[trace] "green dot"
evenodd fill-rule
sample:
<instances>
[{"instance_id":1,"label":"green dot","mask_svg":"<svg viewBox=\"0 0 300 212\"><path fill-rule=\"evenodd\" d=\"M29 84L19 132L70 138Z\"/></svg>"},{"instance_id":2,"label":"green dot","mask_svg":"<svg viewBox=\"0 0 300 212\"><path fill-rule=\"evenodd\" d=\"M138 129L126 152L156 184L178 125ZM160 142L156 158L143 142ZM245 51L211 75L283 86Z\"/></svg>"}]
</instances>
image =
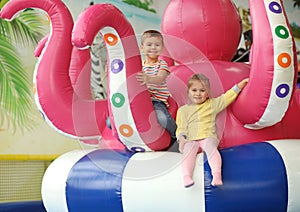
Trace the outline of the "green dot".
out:
<instances>
[{"instance_id":1,"label":"green dot","mask_svg":"<svg viewBox=\"0 0 300 212\"><path fill-rule=\"evenodd\" d=\"M119 108L123 106L125 102L125 97L120 93L117 93L113 94L111 99L112 103L114 106Z\"/></svg>"},{"instance_id":2,"label":"green dot","mask_svg":"<svg viewBox=\"0 0 300 212\"><path fill-rule=\"evenodd\" d=\"M277 36L283 39L287 39L289 37L289 33L287 29L285 29L287 28L281 25L280 25L276 27L275 32Z\"/></svg>"}]
</instances>

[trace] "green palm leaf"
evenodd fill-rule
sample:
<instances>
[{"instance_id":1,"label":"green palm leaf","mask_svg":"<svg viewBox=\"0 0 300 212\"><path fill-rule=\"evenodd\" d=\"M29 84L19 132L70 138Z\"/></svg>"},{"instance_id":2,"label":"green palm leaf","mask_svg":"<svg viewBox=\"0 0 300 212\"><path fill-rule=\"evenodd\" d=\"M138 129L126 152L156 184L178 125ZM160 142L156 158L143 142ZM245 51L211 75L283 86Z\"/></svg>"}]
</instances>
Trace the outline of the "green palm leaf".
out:
<instances>
[{"instance_id":1,"label":"green palm leaf","mask_svg":"<svg viewBox=\"0 0 300 212\"><path fill-rule=\"evenodd\" d=\"M6 3L10 0L0 0L0 10Z\"/></svg>"},{"instance_id":2,"label":"green palm leaf","mask_svg":"<svg viewBox=\"0 0 300 212\"><path fill-rule=\"evenodd\" d=\"M26 47L30 46L35 47L40 39L46 34L48 30L46 26L48 26L49 25L47 21L47 20L42 18L42 14L37 12L36 10L29 9L25 12L20 13L18 17L10 22L0 19L0 31L3 36L9 37L9 38L13 44L18 45L16 46Z\"/></svg>"},{"instance_id":3,"label":"green palm leaf","mask_svg":"<svg viewBox=\"0 0 300 212\"><path fill-rule=\"evenodd\" d=\"M32 85L32 76L27 76L19 54L18 53L22 51L22 48L35 47L38 42L47 32L47 28L48 24L47 20L42 18L42 15L33 10L28 10L20 14L17 18L10 22L0 19L0 128L11 128L14 132L17 128L23 130L32 128L34 118L36 115L36 107L33 106L33 99L31 91Z\"/></svg>"},{"instance_id":4,"label":"green palm leaf","mask_svg":"<svg viewBox=\"0 0 300 212\"><path fill-rule=\"evenodd\" d=\"M31 93L29 87L31 87L27 77L24 73L23 67L18 58L15 47L11 45L12 44L2 37L0 40L0 85L1 119L1 126L6 123L7 124L13 124L14 131L16 126L23 128L29 120L28 115L32 109L32 102Z\"/></svg>"}]
</instances>

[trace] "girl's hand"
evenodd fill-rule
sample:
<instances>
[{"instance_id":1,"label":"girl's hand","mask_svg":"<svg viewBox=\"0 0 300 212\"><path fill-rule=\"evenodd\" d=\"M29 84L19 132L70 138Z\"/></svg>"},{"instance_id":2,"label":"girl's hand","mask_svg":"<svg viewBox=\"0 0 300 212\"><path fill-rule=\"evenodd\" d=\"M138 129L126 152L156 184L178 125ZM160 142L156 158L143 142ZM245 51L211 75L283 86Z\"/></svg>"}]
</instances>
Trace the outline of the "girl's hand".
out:
<instances>
[{"instance_id":1,"label":"girl's hand","mask_svg":"<svg viewBox=\"0 0 300 212\"><path fill-rule=\"evenodd\" d=\"M249 80L249 78L247 78L243 80L237 84L238 88L243 89L247 84Z\"/></svg>"},{"instance_id":2,"label":"girl's hand","mask_svg":"<svg viewBox=\"0 0 300 212\"><path fill-rule=\"evenodd\" d=\"M179 144L179 152L182 153L183 153L183 150L186 143L189 142L189 141L183 138L184 139L180 139Z\"/></svg>"}]
</instances>

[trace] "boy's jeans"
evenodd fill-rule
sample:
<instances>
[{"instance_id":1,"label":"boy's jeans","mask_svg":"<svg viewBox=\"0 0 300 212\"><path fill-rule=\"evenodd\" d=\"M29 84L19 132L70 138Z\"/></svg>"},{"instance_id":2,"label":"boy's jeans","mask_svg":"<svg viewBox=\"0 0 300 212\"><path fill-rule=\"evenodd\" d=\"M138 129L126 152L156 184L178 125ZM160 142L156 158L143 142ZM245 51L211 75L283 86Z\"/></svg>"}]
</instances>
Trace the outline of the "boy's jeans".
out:
<instances>
[{"instance_id":1,"label":"boy's jeans","mask_svg":"<svg viewBox=\"0 0 300 212\"><path fill-rule=\"evenodd\" d=\"M166 106L162 101L158 100L152 100L153 105L156 113L157 119L160 125L164 128L170 133L172 140L176 140L176 134L177 125L175 121L170 114Z\"/></svg>"}]
</instances>

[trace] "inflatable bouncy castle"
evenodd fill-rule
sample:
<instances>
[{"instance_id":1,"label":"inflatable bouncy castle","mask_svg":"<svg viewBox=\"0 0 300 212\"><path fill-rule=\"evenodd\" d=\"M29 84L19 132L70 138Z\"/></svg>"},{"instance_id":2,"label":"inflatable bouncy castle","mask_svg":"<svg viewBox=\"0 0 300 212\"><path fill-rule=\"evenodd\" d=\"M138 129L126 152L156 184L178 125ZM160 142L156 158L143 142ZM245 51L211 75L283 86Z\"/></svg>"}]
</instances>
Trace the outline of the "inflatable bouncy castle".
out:
<instances>
[{"instance_id":1,"label":"inflatable bouncy castle","mask_svg":"<svg viewBox=\"0 0 300 212\"><path fill-rule=\"evenodd\" d=\"M183 187L181 168L182 155L180 153L164 151L170 144L170 136L158 123L146 87L139 84L134 76L141 70L142 64L136 36L131 25L118 8L110 4L96 4L83 11L74 24L70 12L61 0L11 0L0 12L1 18L10 20L19 12L27 8L38 8L46 12L50 18L52 30L49 36L42 40L36 51L38 59L34 77L35 99L38 107L47 122L54 130L83 142L92 144L101 140L101 148L94 150L80 150L67 153L55 160L46 171L43 181L42 190L43 203L48 211L231 211L300 211L299 169L300 130L299 120L300 108L300 91L296 88L297 66L295 45L286 16L282 2L278 0L249 0L252 22L253 42L249 64L231 62L239 43L241 28L240 19L233 3L229 0L171 0L163 16L161 30L164 35L166 48L163 57L168 61L171 73L168 79L168 87L172 95L170 111L174 117L178 107L186 103L185 94L187 80L193 73L203 73L210 78L213 90L212 95L219 95L245 77L249 77L249 82L236 101L217 118L218 135L220 139L220 150L223 161L222 173L224 186L211 186L211 172L204 153L199 153L194 174L195 185L187 189ZM90 59L88 49L99 30L106 44L108 59L108 100L93 100L89 92ZM108 116L111 121L111 130L105 125Z\"/></svg>"}]
</instances>

